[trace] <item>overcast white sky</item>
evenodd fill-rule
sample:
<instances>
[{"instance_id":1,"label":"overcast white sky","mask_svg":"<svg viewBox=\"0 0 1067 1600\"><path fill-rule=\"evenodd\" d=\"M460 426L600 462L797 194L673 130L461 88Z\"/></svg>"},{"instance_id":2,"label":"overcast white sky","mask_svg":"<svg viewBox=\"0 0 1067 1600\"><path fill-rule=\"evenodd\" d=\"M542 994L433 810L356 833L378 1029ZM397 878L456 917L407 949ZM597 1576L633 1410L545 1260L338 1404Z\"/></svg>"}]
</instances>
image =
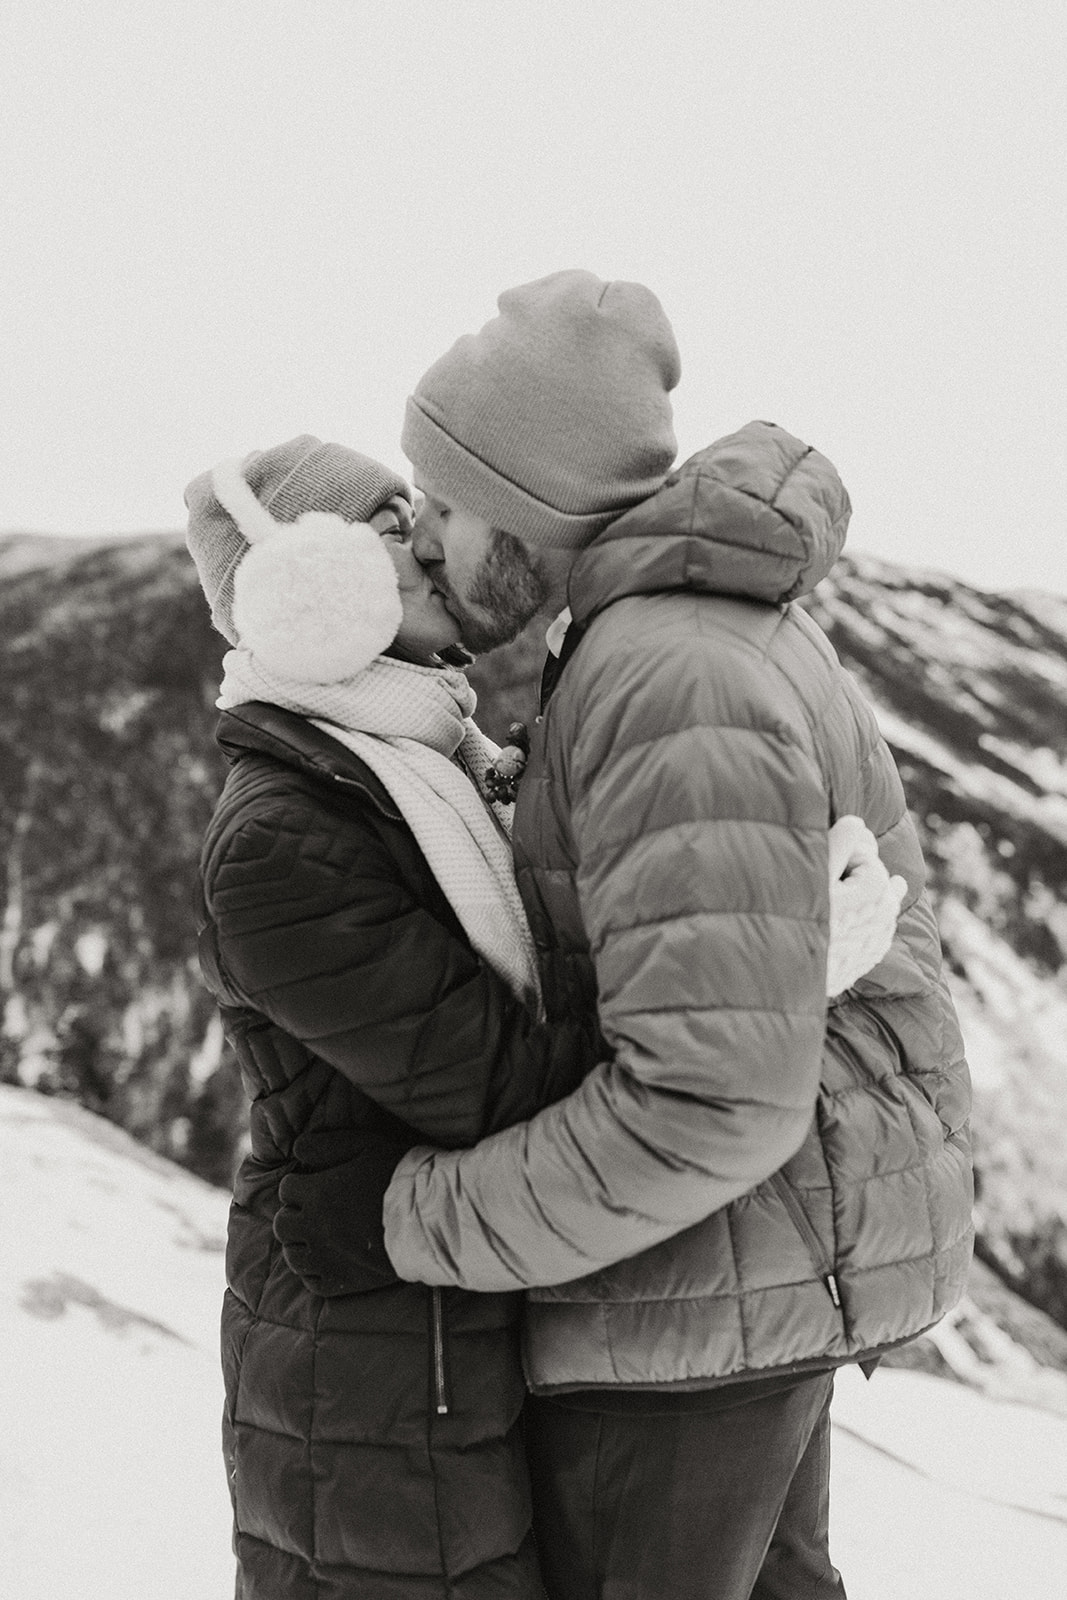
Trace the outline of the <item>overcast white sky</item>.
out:
<instances>
[{"instance_id":1,"label":"overcast white sky","mask_svg":"<svg viewBox=\"0 0 1067 1600\"><path fill-rule=\"evenodd\" d=\"M1067 9L1061 0L678 0L78 0L4 0L0 12L0 175L4 210L0 274L0 529L109 532L181 526L184 483L216 460L308 431L349 442L403 468L398 441L404 398L431 359L493 314L499 290L567 265L648 282L674 322L684 362L675 415L682 456L755 416L776 420L833 457L853 495L852 547L950 571L986 587L1038 586L1067 594Z\"/></svg>"}]
</instances>

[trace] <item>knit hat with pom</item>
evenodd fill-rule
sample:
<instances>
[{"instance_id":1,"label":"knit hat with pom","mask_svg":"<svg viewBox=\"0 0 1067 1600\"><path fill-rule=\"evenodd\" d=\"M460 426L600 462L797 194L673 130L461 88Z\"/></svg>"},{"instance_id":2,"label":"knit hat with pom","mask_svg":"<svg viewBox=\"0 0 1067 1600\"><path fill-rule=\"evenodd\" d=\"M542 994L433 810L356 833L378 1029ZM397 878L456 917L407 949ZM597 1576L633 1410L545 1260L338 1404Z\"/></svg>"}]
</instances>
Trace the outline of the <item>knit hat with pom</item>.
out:
<instances>
[{"instance_id":1,"label":"knit hat with pom","mask_svg":"<svg viewBox=\"0 0 1067 1600\"><path fill-rule=\"evenodd\" d=\"M184 494L189 513L187 539L216 627L232 645L243 645L270 669L307 682L334 682L354 675L392 643L403 617L395 568L380 537L366 522L392 495L411 496L404 480L377 462L346 447L304 434L286 443L219 466L193 480Z\"/></svg>"},{"instance_id":2,"label":"knit hat with pom","mask_svg":"<svg viewBox=\"0 0 1067 1600\"><path fill-rule=\"evenodd\" d=\"M408 401L401 445L426 485L472 513L532 544L562 548L584 548L607 523L661 487L677 453L669 394L680 377L680 360L671 326L654 294L638 283L602 280L583 270L567 270L505 292L498 300L499 314L474 335L464 336L425 373Z\"/></svg>"}]
</instances>

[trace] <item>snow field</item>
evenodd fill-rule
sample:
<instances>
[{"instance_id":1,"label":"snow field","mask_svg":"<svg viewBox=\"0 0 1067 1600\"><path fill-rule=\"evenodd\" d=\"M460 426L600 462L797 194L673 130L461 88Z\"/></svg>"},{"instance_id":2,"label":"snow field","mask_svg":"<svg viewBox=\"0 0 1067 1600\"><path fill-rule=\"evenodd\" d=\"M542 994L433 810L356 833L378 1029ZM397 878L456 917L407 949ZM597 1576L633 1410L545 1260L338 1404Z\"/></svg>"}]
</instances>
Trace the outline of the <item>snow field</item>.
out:
<instances>
[{"instance_id":1,"label":"snow field","mask_svg":"<svg viewBox=\"0 0 1067 1600\"><path fill-rule=\"evenodd\" d=\"M141 1148L126 1135L76 1106L0 1085L0 1344L0 1595L42 1600L223 1600L233 1589L229 1508L218 1444L222 1391L216 1346L228 1197ZM1043 1600L1067 1587L1067 1420L917 1373L883 1369L868 1383L851 1367L838 1375L834 1408L831 1546L852 1600Z\"/></svg>"}]
</instances>

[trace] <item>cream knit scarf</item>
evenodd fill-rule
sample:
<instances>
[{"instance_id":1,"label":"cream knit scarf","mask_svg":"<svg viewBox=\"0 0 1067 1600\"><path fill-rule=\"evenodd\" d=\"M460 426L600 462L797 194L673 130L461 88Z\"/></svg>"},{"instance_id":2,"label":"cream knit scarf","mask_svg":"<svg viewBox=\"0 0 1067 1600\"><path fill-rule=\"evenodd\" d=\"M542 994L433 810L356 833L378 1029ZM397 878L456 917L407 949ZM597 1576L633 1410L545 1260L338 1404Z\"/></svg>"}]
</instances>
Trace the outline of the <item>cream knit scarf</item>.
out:
<instances>
[{"instance_id":1,"label":"cream knit scarf","mask_svg":"<svg viewBox=\"0 0 1067 1600\"><path fill-rule=\"evenodd\" d=\"M424 667L380 656L352 679L325 685L302 683L267 671L248 650L237 648L226 653L218 707L225 710L250 701L265 701L304 716L360 758L379 777L400 810L477 953L503 977L518 996L540 1009L540 991L534 946L515 879L510 844L511 808L483 801L481 782L498 749L470 721L477 697L464 675L456 669ZM452 758L458 755L470 776Z\"/></svg>"}]
</instances>

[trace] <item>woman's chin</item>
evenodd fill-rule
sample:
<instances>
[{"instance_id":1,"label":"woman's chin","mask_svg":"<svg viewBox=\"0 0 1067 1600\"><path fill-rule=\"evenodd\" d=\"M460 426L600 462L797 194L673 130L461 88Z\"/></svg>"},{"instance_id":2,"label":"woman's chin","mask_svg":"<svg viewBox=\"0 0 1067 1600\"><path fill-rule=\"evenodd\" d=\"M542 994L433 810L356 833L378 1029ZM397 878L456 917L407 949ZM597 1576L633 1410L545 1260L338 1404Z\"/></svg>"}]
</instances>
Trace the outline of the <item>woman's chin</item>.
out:
<instances>
[{"instance_id":1,"label":"woman's chin","mask_svg":"<svg viewBox=\"0 0 1067 1600\"><path fill-rule=\"evenodd\" d=\"M475 659L462 643L456 629L444 630L432 630L415 635L400 633L386 654L420 665L436 665L440 660L450 665L465 666Z\"/></svg>"}]
</instances>

